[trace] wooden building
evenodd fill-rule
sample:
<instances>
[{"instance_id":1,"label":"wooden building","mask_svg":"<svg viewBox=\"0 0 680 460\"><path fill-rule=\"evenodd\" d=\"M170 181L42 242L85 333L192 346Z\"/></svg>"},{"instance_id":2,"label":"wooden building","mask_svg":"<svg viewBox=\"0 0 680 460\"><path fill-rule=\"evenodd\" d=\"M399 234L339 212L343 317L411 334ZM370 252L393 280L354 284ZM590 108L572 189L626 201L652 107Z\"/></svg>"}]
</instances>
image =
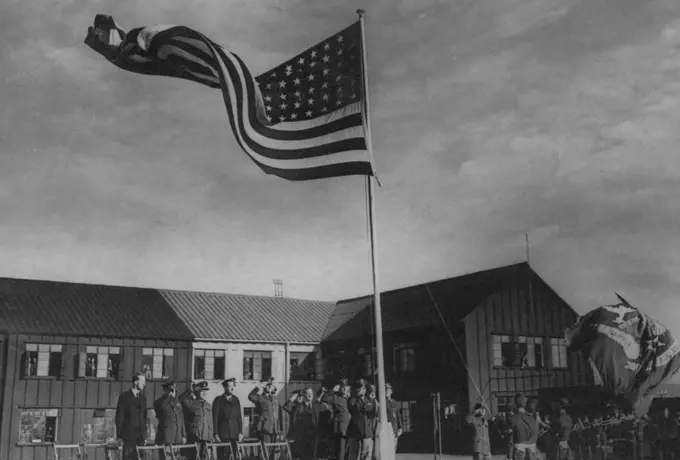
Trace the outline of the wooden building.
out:
<instances>
[{"instance_id":1,"label":"wooden building","mask_svg":"<svg viewBox=\"0 0 680 460\"><path fill-rule=\"evenodd\" d=\"M395 398L400 401L407 431L421 432L412 442L428 444L422 450L431 452L432 436L432 393L441 393L442 417L454 431L462 429L460 417L482 398L493 413L507 412L517 392L538 396L539 389L593 385L592 372L580 355L566 351L563 330L579 316L525 263L521 263L382 293L382 305L386 376L394 388ZM344 375L354 378L374 376L374 346L372 297L363 297L339 302L322 342L322 352L326 360L328 376L334 378Z\"/></svg>"},{"instance_id":2,"label":"wooden building","mask_svg":"<svg viewBox=\"0 0 680 460\"><path fill-rule=\"evenodd\" d=\"M149 414L149 439L154 440L157 423L152 407L153 401L162 394L162 382L173 379L183 392L194 380L209 380L212 397L222 393L220 381L235 376L248 427L253 407L246 397L260 379L273 376L279 385L281 401L294 389L318 386L317 377L323 376L318 355L320 342L335 304L290 299L174 291L0 278L0 459L52 459L52 444L88 443L101 444L115 437L114 416L118 395L130 386L134 372L144 372L147 376L146 392ZM90 452L90 460L104 459L103 449Z\"/></svg>"}]
</instances>

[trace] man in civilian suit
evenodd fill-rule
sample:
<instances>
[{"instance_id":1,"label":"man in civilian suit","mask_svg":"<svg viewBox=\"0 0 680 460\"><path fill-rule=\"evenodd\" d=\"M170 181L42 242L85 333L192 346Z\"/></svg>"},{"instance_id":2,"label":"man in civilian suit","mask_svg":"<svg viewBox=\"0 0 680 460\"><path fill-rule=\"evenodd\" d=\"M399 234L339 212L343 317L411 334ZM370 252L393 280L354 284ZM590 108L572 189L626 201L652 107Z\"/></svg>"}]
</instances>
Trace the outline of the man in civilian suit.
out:
<instances>
[{"instance_id":1,"label":"man in civilian suit","mask_svg":"<svg viewBox=\"0 0 680 460\"><path fill-rule=\"evenodd\" d=\"M234 394L235 390L235 378L231 378L222 382L224 389L224 394L215 398L212 407L215 436L217 442L230 443L235 457L238 455L238 448L237 443L243 440L243 422L241 405L238 397ZM227 458L227 456L218 452L218 457L223 458Z\"/></svg>"},{"instance_id":2,"label":"man in civilian suit","mask_svg":"<svg viewBox=\"0 0 680 460\"><path fill-rule=\"evenodd\" d=\"M156 445L180 445L186 443L186 430L182 405L177 395L177 388L175 382L165 382L162 386L164 394L154 402L154 409L158 423L155 442ZM162 452L160 455L161 460L166 456Z\"/></svg>"},{"instance_id":3,"label":"man in civilian suit","mask_svg":"<svg viewBox=\"0 0 680 460\"><path fill-rule=\"evenodd\" d=\"M123 460L138 460L136 447L145 445L147 433L147 414L146 399L143 393L146 382L145 374L137 373L133 376L132 383L132 388L120 394L117 405L115 418L116 430L119 444L123 444Z\"/></svg>"}]
</instances>

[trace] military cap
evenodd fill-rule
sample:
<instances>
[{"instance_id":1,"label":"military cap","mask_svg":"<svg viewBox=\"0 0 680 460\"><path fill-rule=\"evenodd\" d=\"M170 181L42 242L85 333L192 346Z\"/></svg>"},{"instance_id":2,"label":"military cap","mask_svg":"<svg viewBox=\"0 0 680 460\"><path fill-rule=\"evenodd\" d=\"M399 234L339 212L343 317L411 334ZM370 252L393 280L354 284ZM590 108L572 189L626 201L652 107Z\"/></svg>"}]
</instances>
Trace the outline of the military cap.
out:
<instances>
[{"instance_id":1,"label":"military cap","mask_svg":"<svg viewBox=\"0 0 680 460\"><path fill-rule=\"evenodd\" d=\"M234 378L230 378L225 380L221 383L221 385L226 387L230 381L235 384L236 384L236 379Z\"/></svg>"},{"instance_id":2,"label":"military cap","mask_svg":"<svg viewBox=\"0 0 680 460\"><path fill-rule=\"evenodd\" d=\"M207 391L209 388L208 382L206 381L202 381L195 383L193 386L193 390L196 391Z\"/></svg>"},{"instance_id":3,"label":"military cap","mask_svg":"<svg viewBox=\"0 0 680 460\"><path fill-rule=\"evenodd\" d=\"M273 384L274 382L274 377L269 377L271 378L261 380L261 383L266 384Z\"/></svg>"},{"instance_id":4,"label":"military cap","mask_svg":"<svg viewBox=\"0 0 680 460\"><path fill-rule=\"evenodd\" d=\"M349 384L349 382L347 378L342 378L338 383L339 385L344 386L348 386Z\"/></svg>"},{"instance_id":5,"label":"military cap","mask_svg":"<svg viewBox=\"0 0 680 460\"><path fill-rule=\"evenodd\" d=\"M478 410L482 408L482 404L479 402L478 402L473 406L473 410Z\"/></svg>"},{"instance_id":6,"label":"military cap","mask_svg":"<svg viewBox=\"0 0 680 460\"><path fill-rule=\"evenodd\" d=\"M367 386L368 382L364 379L358 379L355 384L356 384L357 387Z\"/></svg>"},{"instance_id":7,"label":"military cap","mask_svg":"<svg viewBox=\"0 0 680 460\"><path fill-rule=\"evenodd\" d=\"M177 386L175 382L173 381L167 381L161 384L162 388L176 388Z\"/></svg>"},{"instance_id":8,"label":"military cap","mask_svg":"<svg viewBox=\"0 0 680 460\"><path fill-rule=\"evenodd\" d=\"M564 397L563 397L559 399L558 402L561 405L559 406L565 407L569 405L569 401L568 398Z\"/></svg>"},{"instance_id":9,"label":"military cap","mask_svg":"<svg viewBox=\"0 0 680 460\"><path fill-rule=\"evenodd\" d=\"M393 389L392 385L390 383L386 383L385 385L386 389Z\"/></svg>"}]
</instances>

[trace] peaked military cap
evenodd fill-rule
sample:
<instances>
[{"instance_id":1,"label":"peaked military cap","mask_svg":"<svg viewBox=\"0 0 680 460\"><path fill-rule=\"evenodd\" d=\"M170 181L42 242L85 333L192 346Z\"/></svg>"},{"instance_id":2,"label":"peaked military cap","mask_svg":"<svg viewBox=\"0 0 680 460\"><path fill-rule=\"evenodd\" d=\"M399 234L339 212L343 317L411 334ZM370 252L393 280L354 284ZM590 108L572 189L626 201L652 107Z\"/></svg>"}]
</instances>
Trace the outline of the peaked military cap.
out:
<instances>
[{"instance_id":1,"label":"peaked military cap","mask_svg":"<svg viewBox=\"0 0 680 460\"><path fill-rule=\"evenodd\" d=\"M194 391L205 391L209 389L209 386L207 381L202 381L195 383L193 386Z\"/></svg>"},{"instance_id":2,"label":"peaked military cap","mask_svg":"<svg viewBox=\"0 0 680 460\"><path fill-rule=\"evenodd\" d=\"M386 383L385 385L386 389L393 389L392 385L390 383Z\"/></svg>"},{"instance_id":3,"label":"peaked military cap","mask_svg":"<svg viewBox=\"0 0 680 460\"><path fill-rule=\"evenodd\" d=\"M358 387L367 386L368 382L364 379L360 379L356 381L356 384Z\"/></svg>"},{"instance_id":4,"label":"peaked military cap","mask_svg":"<svg viewBox=\"0 0 680 460\"><path fill-rule=\"evenodd\" d=\"M343 378L337 383L342 386L348 386L349 384L349 382L347 378Z\"/></svg>"},{"instance_id":5,"label":"peaked military cap","mask_svg":"<svg viewBox=\"0 0 680 460\"><path fill-rule=\"evenodd\" d=\"M164 388L176 388L177 386L175 382L173 381L166 381L161 385L163 389Z\"/></svg>"},{"instance_id":6,"label":"peaked military cap","mask_svg":"<svg viewBox=\"0 0 680 460\"><path fill-rule=\"evenodd\" d=\"M236 379L234 378L230 378L228 379L227 379L222 382L222 386L227 386L229 382L236 384Z\"/></svg>"}]
</instances>

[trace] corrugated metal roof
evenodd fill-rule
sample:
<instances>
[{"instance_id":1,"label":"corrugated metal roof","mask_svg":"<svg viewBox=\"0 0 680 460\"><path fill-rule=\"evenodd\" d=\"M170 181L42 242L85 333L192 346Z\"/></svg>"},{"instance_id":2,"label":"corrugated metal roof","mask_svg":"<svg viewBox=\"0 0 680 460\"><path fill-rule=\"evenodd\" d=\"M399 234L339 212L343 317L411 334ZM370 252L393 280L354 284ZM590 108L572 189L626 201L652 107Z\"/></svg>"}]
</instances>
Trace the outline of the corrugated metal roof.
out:
<instances>
[{"instance_id":1,"label":"corrugated metal roof","mask_svg":"<svg viewBox=\"0 0 680 460\"><path fill-rule=\"evenodd\" d=\"M534 272L526 262L473 273L461 276L385 292L381 294L381 301L383 332L393 332L427 326L441 326L442 322L430 296L430 291L448 321L458 321L473 311L482 301L495 292L506 282L512 278ZM329 322L324 337L324 341L338 341L368 336L374 333L374 326L372 306L373 300L372 295L364 297L340 301L335 313Z\"/></svg>"},{"instance_id":2,"label":"corrugated metal roof","mask_svg":"<svg viewBox=\"0 0 680 460\"><path fill-rule=\"evenodd\" d=\"M192 337L190 331L159 292L155 290L112 286L47 281L0 278L0 329L7 332L42 335L68 335L186 340Z\"/></svg>"},{"instance_id":3,"label":"corrugated metal roof","mask_svg":"<svg viewBox=\"0 0 680 460\"><path fill-rule=\"evenodd\" d=\"M307 342L320 343L336 303L272 297L171 291L163 291L162 295L173 307L175 311L197 338L224 340L237 340Z\"/></svg>"},{"instance_id":4,"label":"corrugated metal roof","mask_svg":"<svg viewBox=\"0 0 680 460\"><path fill-rule=\"evenodd\" d=\"M282 341L319 343L335 307L334 303L292 299L228 294L192 292L49 281L0 278L0 330L15 333L54 335L70 335L181 340L200 338L217 340Z\"/></svg>"}]
</instances>

